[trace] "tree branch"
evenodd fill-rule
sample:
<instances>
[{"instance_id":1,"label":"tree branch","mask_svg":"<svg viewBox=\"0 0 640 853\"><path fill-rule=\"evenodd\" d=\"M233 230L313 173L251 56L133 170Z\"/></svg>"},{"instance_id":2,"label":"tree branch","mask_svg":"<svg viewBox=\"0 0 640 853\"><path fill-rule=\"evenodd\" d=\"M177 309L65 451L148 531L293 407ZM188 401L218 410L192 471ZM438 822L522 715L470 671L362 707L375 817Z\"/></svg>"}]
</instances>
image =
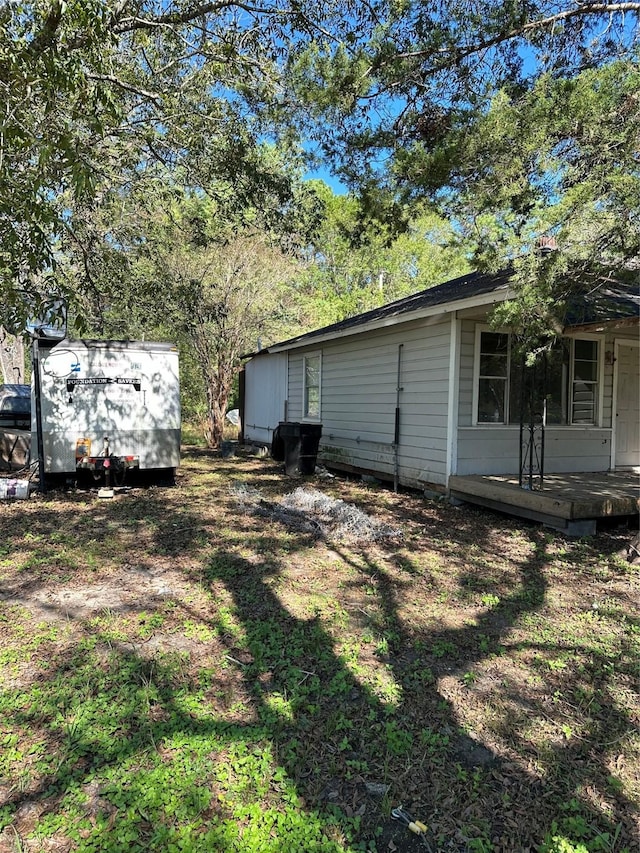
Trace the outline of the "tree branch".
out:
<instances>
[{"instance_id":1,"label":"tree branch","mask_svg":"<svg viewBox=\"0 0 640 853\"><path fill-rule=\"evenodd\" d=\"M49 12L39 33L33 39L30 46L31 53L38 53L52 45L56 37L56 33L61 22L62 16L62 5L60 0L56 0L52 4Z\"/></svg>"},{"instance_id":2,"label":"tree branch","mask_svg":"<svg viewBox=\"0 0 640 853\"><path fill-rule=\"evenodd\" d=\"M192 7L188 7L182 11L169 12L152 18L132 17L122 19L112 27L113 32L120 34L137 30L168 26L172 26L191 23L199 18L211 14L216 14L231 9L235 9L251 14L258 15L287 16L294 13L294 9L281 9L258 5L256 6L236 0L224 0L220 2L203 3Z\"/></svg>"},{"instance_id":3,"label":"tree branch","mask_svg":"<svg viewBox=\"0 0 640 853\"><path fill-rule=\"evenodd\" d=\"M640 3L635 0L629 2L607 3L593 3L557 13L548 17L526 22L520 26L462 48L442 48L437 52L441 55L451 54L451 59L441 67L447 67L473 55L529 33L547 27L578 17L631 12L640 12ZM419 58L431 55L432 50L420 50L400 53L394 56L394 60Z\"/></svg>"},{"instance_id":4,"label":"tree branch","mask_svg":"<svg viewBox=\"0 0 640 853\"><path fill-rule=\"evenodd\" d=\"M87 73L87 78L94 81L105 82L110 83L122 89L150 100L159 105L162 102L160 96L150 91L128 83L118 78L114 75L108 74L101 74Z\"/></svg>"}]
</instances>

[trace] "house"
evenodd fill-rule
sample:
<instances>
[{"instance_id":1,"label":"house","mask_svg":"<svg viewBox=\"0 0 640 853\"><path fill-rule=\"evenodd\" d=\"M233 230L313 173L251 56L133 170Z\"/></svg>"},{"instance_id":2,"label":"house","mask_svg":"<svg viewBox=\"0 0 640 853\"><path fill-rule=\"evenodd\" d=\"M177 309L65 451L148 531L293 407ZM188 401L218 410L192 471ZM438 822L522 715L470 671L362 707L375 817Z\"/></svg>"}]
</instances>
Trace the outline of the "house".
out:
<instances>
[{"instance_id":1,"label":"house","mask_svg":"<svg viewBox=\"0 0 640 853\"><path fill-rule=\"evenodd\" d=\"M502 499L465 493L461 481L475 478L500 478L517 486L519 501L539 502L538 485L548 487L550 477L640 470L640 348L639 329L640 295L637 289L610 286L601 288L593 299L585 299L563 330L563 335L548 357L544 384L547 392L532 390L532 397L547 398L544 431L521 415L523 374L522 362L514 357L510 332L491 329L488 316L497 303L513 297L509 272L493 275L472 273L335 324L275 344L254 355L246 365L243 433L246 441L268 443L279 420L322 423L320 458L327 467L370 473L398 484L497 505ZM535 506L521 513L546 521L547 511ZM530 479L527 497L521 487L524 469ZM625 501L618 508L637 506Z\"/></svg>"}]
</instances>

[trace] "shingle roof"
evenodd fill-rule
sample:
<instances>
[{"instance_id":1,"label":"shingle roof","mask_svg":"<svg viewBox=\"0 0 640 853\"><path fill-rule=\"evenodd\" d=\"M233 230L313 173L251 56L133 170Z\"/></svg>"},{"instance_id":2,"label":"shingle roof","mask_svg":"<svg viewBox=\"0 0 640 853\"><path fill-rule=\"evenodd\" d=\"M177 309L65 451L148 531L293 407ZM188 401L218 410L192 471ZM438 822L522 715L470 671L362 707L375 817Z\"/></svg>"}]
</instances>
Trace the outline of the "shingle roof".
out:
<instances>
[{"instance_id":1,"label":"shingle roof","mask_svg":"<svg viewBox=\"0 0 640 853\"><path fill-rule=\"evenodd\" d=\"M264 352L289 348L315 339L347 332L377 321L390 319L441 305L454 304L459 301L507 289L513 272L508 269L494 274L473 272L341 321L271 345ZM640 315L640 288L614 283L602 285L590 294L581 296L568 308L564 327L574 327L607 321L616 322L637 319Z\"/></svg>"},{"instance_id":2,"label":"shingle roof","mask_svg":"<svg viewBox=\"0 0 640 853\"><path fill-rule=\"evenodd\" d=\"M341 321L272 345L269 349L289 347L314 338L342 332L374 322L473 297L491 293L499 289L506 289L511 275L511 271L504 271L496 274L489 274L474 272L446 282Z\"/></svg>"},{"instance_id":3,"label":"shingle roof","mask_svg":"<svg viewBox=\"0 0 640 853\"><path fill-rule=\"evenodd\" d=\"M599 287L573 303L568 309L565 323L567 327L572 327L590 325L605 321L611 323L637 320L640 316L640 286L633 286L611 283Z\"/></svg>"}]
</instances>

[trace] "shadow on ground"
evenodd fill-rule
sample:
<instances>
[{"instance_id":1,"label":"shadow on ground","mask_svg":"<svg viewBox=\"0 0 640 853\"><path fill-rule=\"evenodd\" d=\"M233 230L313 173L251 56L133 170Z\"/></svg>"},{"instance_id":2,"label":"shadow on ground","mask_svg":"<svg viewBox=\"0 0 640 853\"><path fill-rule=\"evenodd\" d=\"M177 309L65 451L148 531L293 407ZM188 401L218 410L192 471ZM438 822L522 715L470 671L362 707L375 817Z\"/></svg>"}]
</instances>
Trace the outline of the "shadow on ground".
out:
<instances>
[{"instance_id":1,"label":"shadow on ground","mask_svg":"<svg viewBox=\"0 0 640 853\"><path fill-rule=\"evenodd\" d=\"M143 490L119 503L97 503L84 496L51 497L5 523L1 617L5 638L5 676L0 705L5 752L2 767L0 849L108 851L165 850L319 851L362 850L533 851L553 835L578 840L608 839L611 851L633 848L638 812L615 779L611 764L635 724L619 693L638 676L632 644L612 658L611 645L540 630L550 593L579 596L571 579L558 579L550 569L556 538L474 510L466 513L411 497L365 496L369 512L387 501L387 515L407 528L407 541L349 547L282 530L278 523L241 514L228 489L230 479L281 493L289 487L270 463L194 456L176 491ZM111 597L91 610L70 607L60 589L86 590L100 583ZM430 827L423 843L389 818L390 809L401 804ZM560 718L573 703L582 703L580 716ZM534 684L521 681L524 672L535 674ZM39 617L29 635L29 614Z\"/></svg>"}]
</instances>

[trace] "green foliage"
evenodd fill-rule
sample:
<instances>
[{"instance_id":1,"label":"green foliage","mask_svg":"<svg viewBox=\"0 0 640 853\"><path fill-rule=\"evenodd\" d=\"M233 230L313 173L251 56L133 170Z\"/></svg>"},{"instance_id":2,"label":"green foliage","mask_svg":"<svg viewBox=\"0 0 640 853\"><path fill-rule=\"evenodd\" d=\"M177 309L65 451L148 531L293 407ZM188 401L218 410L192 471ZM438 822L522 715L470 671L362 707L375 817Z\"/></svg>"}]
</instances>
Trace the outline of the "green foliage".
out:
<instances>
[{"instance_id":1,"label":"green foliage","mask_svg":"<svg viewBox=\"0 0 640 853\"><path fill-rule=\"evenodd\" d=\"M44 741L32 744L28 751L39 772L50 775L50 791L58 795L57 807L38 821L35 837L44 840L62 829L80 851L101 851L108 833L110 850L180 850L205 851L220 846L239 851L293 849L342 851L348 848L327 839L320 815L301 811L300 800L282 768L278 767L265 730L209 725L205 697L189 696L190 686L181 682L179 662L169 657L156 660L151 667L139 660L113 654L105 667L93 652L69 660L74 676L56 679L45 686L0 697L3 714L32 721L36 729L58 735L58 757L48 755ZM4 736L1 772L7 772L25 757L17 750L18 736ZM163 726L150 725L148 715L167 701L173 710ZM91 761L91 784L83 787L78 783L78 768ZM279 806L260 808L257 799L278 797ZM191 723L183 730L187 720L201 719L201 732Z\"/></svg>"},{"instance_id":2,"label":"green foliage","mask_svg":"<svg viewBox=\"0 0 640 853\"><path fill-rule=\"evenodd\" d=\"M305 30L304 15L284 15L268 5L261 11L238 18L232 5L204 11L200 3L179 4L78 2L46 2L6 3L0 11L0 83L6 108L0 118L0 276L5 306L2 321L19 329L34 302L53 288L73 297L79 290L96 299L101 281L117 267L119 243L110 242L111 253L99 250L88 226L110 200L123 198L144 179L153 183L165 169L178 184L207 189L229 209L244 210L266 191L285 205L291 199L291 178L296 170L297 149L294 135L272 124L286 114L278 109L275 91L280 75L276 60L286 49L285 34ZM71 245L76 252L74 275L64 274L57 267ZM270 150L260 139L280 139ZM281 168L285 150L288 168ZM121 280L127 269L117 270Z\"/></svg>"},{"instance_id":3,"label":"green foliage","mask_svg":"<svg viewBox=\"0 0 640 853\"><path fill-rule=\"evenodd\" d=\"M414 185L442 187L455 151L446 144L450 132L464 119L482 112L488 97L503 89L514 95L525 92L539 75L549 72L557 78L602 65L620 56L630 56L637 45L637 29L625 19L625 9L615 4L585 4L564 8L545 0L523 3L474 3L469 0L447 0L430 6L416 0L405 0L377 8L366 6L352 10L341 40L315 43L298 52L290 65L291 84L312 115L319 113L323 122L315 126L317 137L327 151L341 155L344 173L357 185L385 175L388 154L393 158L407 151L437 152L424 169L417 166L412 175Z\"/></svg>"},{"instance_id":4,"label":"green foliage","mask_svg":"<svg viewBox=\"0 0 640 853\"><path fill-rule=\"evenodd\" d=\"M410 212L408 208L403 212L407 220L404 224L392 221L385 222L381 198L375 207L376 215L372 215L366 201L353 195L336 196L325 186L316 184L315 188L324 205L324 216L313 239L311 256L299 285L305 295L313 325L325 325L379 306L389 301L419 291L448 278L468 271L469 246L458 239L453 227L427 208L419 206Z\"/></svg>"},{"instance_id":5,"label":"green foliage","mask_svg":"<svg viewBox=\"0 0 640 853\"><path fill-rule=\"evenodd\" d=\"M465 168L456 172L461 204L479 230L479 259L491 268L512 260L520 298L516 306L503 306L498 320L526 331L532 339L562 326L575 293L591 291L612 275L619 280L632 280L635 274L628 262L640 253L640 223L636 214L640 206L640 181L635 152L640 113L637 91L640 85L640 74L636 63L619 61L600 68L586 70L570 80L543 75L525 95L510 96L504 91L494 98L487 113L478 119L459 148ZM553 234L559 251L543 254L533 251L539 235ZM469 177L468 166L475 163L473 174Z\"/></svg>"},{"instance_id":6,"label":"green foliage","mask_svg":"<svg viewBox=\"0 0 640 853\"><path fill-rule=\"evenodd\" d=\"M399 756L407 755L411 751L413 738L411 732L403 730L399 727L396 721L392 719L385 723L385 733L387 748L392 755Z\"/></svg>"},{"instance_id":7,"label":"green foliage","mask_svg":"<svg viewBox=\"0 0 640 853\"><path fill-rule=\"evenodd\" d=\"M459 245L461 226L480 248L479 260L492 267L514 259L523 294L522 326L528 326L539 293L545 319L558 302L558 281L619 268L638 254L638 195L634 132L638 122L636 34L619 4L581 4L564 11L543 0L523 4L476 4L447 0L432 7L412 1L371 6L346 0L296 3L288 12L270 1L250 10L230 4L170 3L37 2L5 3L0 12L0 83L5 107L0 122L0 281L3 292L3 323L17 328L51 289L82 302L75 321L78 332L95 331L95 316L108 313L104 281L117 282L135 304L138 295L124 247L130 244L128 199L141 184L155 189L171 209L173 188L187 188L214 201L223 226L277 230L284 251L316 259L301 285L311 323L336 320L464 271L468 260ZM295 189L303 164L302 134L313 137L325 153L341 160L344 178L361 191L359 203L328 201L324 224L316 191ZM569 260L536 265L524 253L538 233L556 232ZM428 195L457 223L452 230L415 201ZM135 314L117 322L129 333L150 318ZM196 216L188 239L201 250L199 226ZM117 220L117 238L103 219Z\"/></svg>"},{"instance_id":8,"label":"green foliage","mask_svg":"<svg viewBox=\"0 0 640 853\"><path fill-rule=\"evenodd\" d=\"M551 832L546 835L543 843L540 848L540 853L613 853L617 851L621 853L629 853L629 847L619 848L618 843L622 827L619 824L614 832L598 832L594 830L583 816L578 814L564 819L560 823L553 821ZM571 801L566 807L573 811L579 810L579 806L575 801Z\"/></svg>"},{"instance_id":9,"label":"green foliage","mask_svg":"<svg viewBox=\"0 0 640 853\"><path fill-rule=\"evenodd\" d=\"M638 28L627 23L621 6L581 4L565 9L541 0L525 4L476 4L454 1L429 5L410 1L393 5L373 30L359 19L362 35L331 64L331 56L314 47L292 69L293 87L319 111L323 122L315 127L320 145L340 163L342 177L362 194L365 208L373 197L374 218L384 227L403 227L413 216L416 202L428 197L476 245L475 264L488 270L513 266L519 299L502 310L499 321L526 333L531 341L554 334L564 321L570 296L591 291L613 279L637 282L636 260L640 250L640 182L637 165L638 91ZM561 251L542 257L533 251L540 236L554 235ZM363 71L363 55L370 60Z\"/></svg>"},{"instance_id":10,"label":"green foliage","mask_svg":"<svg viewBox=\"0 0 640 853\"><path fill-rule=\"evenodd\" d=\"M282 248L281 234L269 229L270 220L280 208L280 200L267 186L255 187L255 197L261 196L261 207L248 206L239 211L236 197L220 198L172 186L168 173L154 185L144 180L127 196L111 194L93 220L78 223L86 239L93 241L92 278L96 286L83 301L86 307L82 314L85 325L96 328L100 336L162 338L180 344L182 392L185 419L200 423L208 445L217 447L224 431L224 418L245 354L256 350L260 339L284 336L298 316L296 295L291 284L299 265L294 254ZM62 271L82 289L82 277L77 277L78 248L70 244L71 260ZM273 152L266 148L263 159L275 169Z\"/></svg>"},{"instance_id":11,"label":"green foliage","mask_svg":"<svg viewBox=\"0 0 640 853\"><path fill-rule=\"evenodd\" d=\"M91 196L98 168L94 144L122 115L117 99L97 82L96 76L106 71L112 40L107 24L104 4L99 2L49 3L3 4L0 14L0 84L3 106L0 141L0 280L3 287L6 319L18 325L24 311L21 301L21 289L32 285L34 277L49 272L54 261L55 242L64 228L58 197L62 188L68 187L76 199ZM83 51L75 50L73 45L79 31L85 33ZM84 140L84 156L77 156L80 135Z\"/></svg>"}]
</instances>

